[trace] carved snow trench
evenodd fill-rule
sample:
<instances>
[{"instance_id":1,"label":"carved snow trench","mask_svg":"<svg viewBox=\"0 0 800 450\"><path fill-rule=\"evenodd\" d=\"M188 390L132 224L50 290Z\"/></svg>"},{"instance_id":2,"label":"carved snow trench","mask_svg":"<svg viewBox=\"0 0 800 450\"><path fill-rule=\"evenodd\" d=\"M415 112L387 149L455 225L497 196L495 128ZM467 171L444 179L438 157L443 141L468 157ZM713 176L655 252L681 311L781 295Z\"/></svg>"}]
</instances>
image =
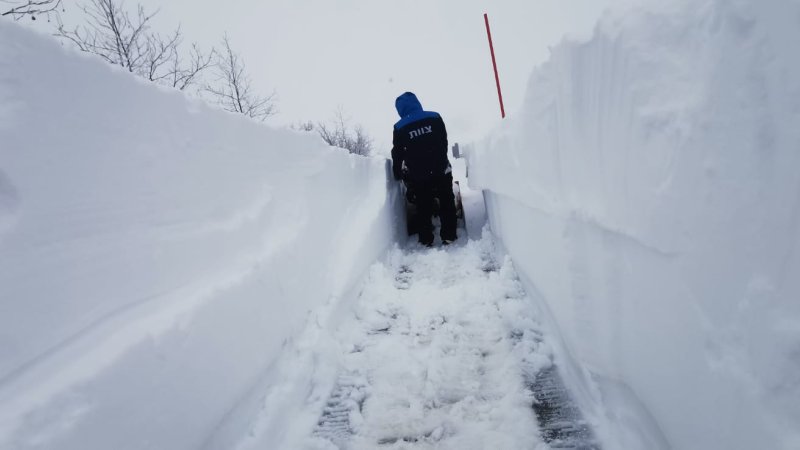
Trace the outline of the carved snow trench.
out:
<instances>
[{"instance_id":1,"label":"carved snow trench","mask_svg":"<svg viewBox=\"0 0 800 450\"><path fill-rule=\"evenodd\" d=\"M483 239L445 248L395 250L385 262L374 265L362 288L353 319L345 323L337 335L344 351L340 373L306 448L353 450L374 448L399 449L496 449L547 448L591 450L601 449L590 427L568 393L553 363L552 351L536 319L536 311L520 285L509 259L499 256L489 232Z\"/></svg>"}]
</instances>

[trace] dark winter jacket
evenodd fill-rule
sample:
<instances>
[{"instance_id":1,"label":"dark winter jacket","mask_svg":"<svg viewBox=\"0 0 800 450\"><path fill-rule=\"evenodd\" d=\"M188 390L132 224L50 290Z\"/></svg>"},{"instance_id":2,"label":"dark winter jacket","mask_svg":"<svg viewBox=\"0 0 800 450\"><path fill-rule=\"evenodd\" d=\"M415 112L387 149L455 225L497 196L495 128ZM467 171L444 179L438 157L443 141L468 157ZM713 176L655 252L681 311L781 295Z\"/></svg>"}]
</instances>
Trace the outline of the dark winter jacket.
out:
<instances>
[{"instance_id":1,"label":"dark winter jacket","mask_svg":"<svg viewBox=\"0 0 800 450\"><path fill-rule=\"evenodd\" d=\"M448 145L446 129L443 121L438 113L423 110L421 104L413 93L407 92L398 97L395 106L401 118L394 126L392 155L394 176L398 179L403 178L412 181L427 181L452 171L447 155Z\"/></svg>"}]
</instances>

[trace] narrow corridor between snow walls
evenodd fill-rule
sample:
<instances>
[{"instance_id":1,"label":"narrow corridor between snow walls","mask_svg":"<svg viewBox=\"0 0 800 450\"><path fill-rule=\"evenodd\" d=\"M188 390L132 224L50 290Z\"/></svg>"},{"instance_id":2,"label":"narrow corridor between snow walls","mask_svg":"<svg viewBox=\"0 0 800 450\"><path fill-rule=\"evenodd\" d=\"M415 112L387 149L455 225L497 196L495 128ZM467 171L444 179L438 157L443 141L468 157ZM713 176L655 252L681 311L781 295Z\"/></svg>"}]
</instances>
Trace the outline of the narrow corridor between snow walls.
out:
<instances>
[{"instance_id":1,"label":"narrow corridor between snow walls","mask_svg":"<svg viewBox=\"0 0 800 450\"><path fill-rule=\"evenodd\" d=\"M332 312L321 312L298 341L294 352L279 363L285 371L283 381L269 386L249 435L237 445L238 450L277 448L318 450L415 449L583 449L619 448L605 419L601 418L597 399L577 401L565 384L560 363L569 360L552 329L542 323L539 305L524 290L509 259L487 226L482 194L462 187L466 221L459 226L459 241L449 246L427 248L417 243L414 235L403 245L397 245L371 268L353 294L352 307L342 313L330 330L321 325ZM315 374L305 382L303 401L288 408L286 392L296 388L302 372ZM588 375L572 368L572 377L583 378Z\"/></svg>"},{"instance_id":2,"label":"narrow corridor between snow walls","mask_svg":"<svg viewBox=\"0 0 800 450\"><path fill-rule=\"evenodd\" d=\"M330 146L314 133L267 125L152 83L28 28L20 21L0 19L0 450L601 449L603 450L800 450L800 3L797 0L670 0L620 7L599 19L593 31L563 39L560 31L545 43L516 39L524 69L517 94L508 96L508 117L498 124L472 117L488 103L450 83L436 83L422 97L445 116L450 138L468 140L458 164L469 164L469 180L459 174L467 220L457 242L428 249L399 237L401 195L384 156L363 157ZM344 97L370 101L358 115L379 123L380 137L395 116L390 100L414 87L396 76L359 81L357 94ZM344 95L328 75L365 75L363 71L309 71L326 91ZM336 52L288 52L294 81L296 56L341 55ZM524 30L533 15L513 13L519 5L505 5ZM327 14L315 15L335 27L330 37L344 29ZM443 75L460 72L448 57ZM444 86L464 109L442 98ZM541 61L532 60L534 45L541 45Z\"/></svg>"}]
</instances>

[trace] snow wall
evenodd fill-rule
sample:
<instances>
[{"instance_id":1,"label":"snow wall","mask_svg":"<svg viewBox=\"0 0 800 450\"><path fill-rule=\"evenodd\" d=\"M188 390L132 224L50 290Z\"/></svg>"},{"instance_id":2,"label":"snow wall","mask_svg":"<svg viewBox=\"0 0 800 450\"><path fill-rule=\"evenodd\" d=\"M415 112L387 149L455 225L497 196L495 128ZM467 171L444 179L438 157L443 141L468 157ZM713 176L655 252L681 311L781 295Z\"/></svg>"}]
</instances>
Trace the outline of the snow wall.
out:
<instances>
[{"instance_id":1,"label":"snow wall","mask_svg":"<svg viewBox=\"0 0 800 450\"><path fill-rule=\"evenodd\" d=\"M607 14L586 42L563 42L552 49L551 59L532 74L523 108L488 138L469 149L470 186L484 189L492 229L502 240L531 291L542 297L573 356L599 376L624 382L651 412L673 449L800 449L800 60L796 51L800 36L800 2L693 0L654 5L620 14Z\"/></svg>"},{"instance_id":2,"label":"snow wall","mask_svg":"<svg viewBox=\"0 0 800 450\"><path fill-rule=\"evenodd\" d=\"M197 449L220 440L216 431L227 427L268 372L281 351L304 326L308 311L336 302L396 238L397 191L388 187L386 161L352 156L309 135L274 129L186 98L179 92L160 89L94 58L63 50L57 43L4 20L0 24L0 443L0 449L52 448L65 449Z\"/></svg>"}]
</instances>

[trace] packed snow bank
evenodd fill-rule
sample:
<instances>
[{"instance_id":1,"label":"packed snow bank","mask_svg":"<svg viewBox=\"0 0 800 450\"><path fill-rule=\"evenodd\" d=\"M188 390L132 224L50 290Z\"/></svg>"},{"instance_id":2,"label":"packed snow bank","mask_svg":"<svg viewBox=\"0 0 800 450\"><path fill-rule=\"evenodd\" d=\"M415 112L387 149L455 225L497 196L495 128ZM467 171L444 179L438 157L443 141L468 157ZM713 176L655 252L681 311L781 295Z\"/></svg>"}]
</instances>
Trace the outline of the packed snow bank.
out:
<instances>
[{"instance_id":1,"label":"packed snow bank","mask_svg":"<svg viewBox=\"0 0 800 450\"><path fill-rule=\"evenodd\" d=\"M303 327L307 312L341 296L394 240L397 191L388 187L386 161L356 157L302 134L277 130L188 100L180 93L161 90L93 58L66 52L55 43L3 20L0 24L0 365L0 448L116 449L133 448L201 448L223 421L229 425L240 403L267 372L287 339Z\"/></svg>"},{"instance_id":2,"label":"packed snow bank","mask_svg":"<svg viewBox=\"0 0 800 450\"><path fill-rule=\"evenodd\" d=\"M674 449L800 448L800 169L800 65L795 48L800 39L800 4L795 1L758 1L692 0L652 6L649 10L605 17L587 43L565 42L554 48L551 60L533 74L523 110L469 152L471 185L485 189L491 226L503 241L530 290L542 295L574 356L600 375L625 382L650 410ZM625 411L607 411L619 419Z\"/></svg>"}]
</instances>

